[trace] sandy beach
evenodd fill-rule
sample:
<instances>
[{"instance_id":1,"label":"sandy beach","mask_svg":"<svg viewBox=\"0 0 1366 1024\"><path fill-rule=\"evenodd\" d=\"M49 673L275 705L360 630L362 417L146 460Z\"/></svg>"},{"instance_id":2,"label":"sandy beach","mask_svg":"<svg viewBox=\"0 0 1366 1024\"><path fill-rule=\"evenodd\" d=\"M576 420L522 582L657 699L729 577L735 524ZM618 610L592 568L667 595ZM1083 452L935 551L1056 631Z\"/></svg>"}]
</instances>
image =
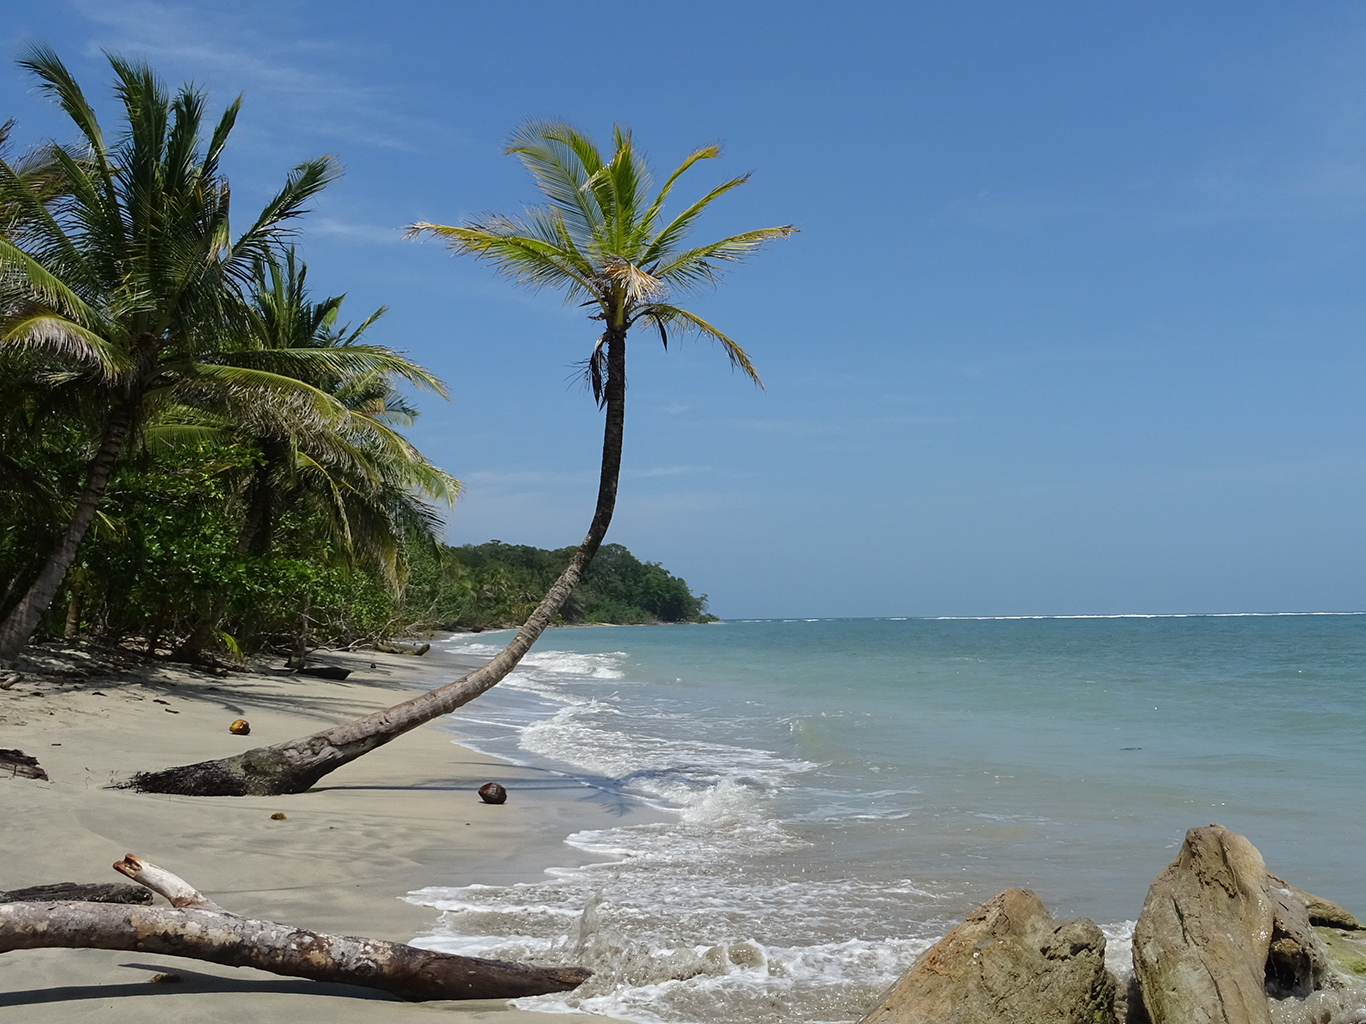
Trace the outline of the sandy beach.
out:
<instances>
[{"instance_id":1,"label":"sandy beach","mask_svg":"<svg viewBox=\"0 0 1366 1024\"><path fill-rule=\"evenodd\" d=\"M561 842L573 830L623 823L622 809L594 799L596 792L564 777L508 764L460 747L435 728L423 727L333 773L307 794L270 798L190 798L135 794L106 787L138 770L188 763L294 737L395 702L405 687L430 684L441 665L398 655L320 653L315 660L354 669L347 682L261 673L231 673L224 677L129 657L127 666L111 666L106 650L87 662L78 650L29 669L15 689L0 692L0 745L37 756L51 781L0 777L0 890L61 881L119 881L109 865L130 851L173 871L234 912L322 931L407 942L430 929L437 912L403 901L404 894L425 885L507 884L540 879L546 867L580 864L585 857ZM407 1003L365 989L311 982L177 958L91 950L14 951L0 957L0 1019L31 1022L81 1021L390 1022L444 1014L503 1024L546 1020L549 1015L510 1009L502 1001ZM505 806L484 805L474 791L496 779L511 793ZM251 724L250 737L233 736L227 726L239 716ZM179 983L150 983L163 971L180 975Z\"/></svg>"}]
</instances>

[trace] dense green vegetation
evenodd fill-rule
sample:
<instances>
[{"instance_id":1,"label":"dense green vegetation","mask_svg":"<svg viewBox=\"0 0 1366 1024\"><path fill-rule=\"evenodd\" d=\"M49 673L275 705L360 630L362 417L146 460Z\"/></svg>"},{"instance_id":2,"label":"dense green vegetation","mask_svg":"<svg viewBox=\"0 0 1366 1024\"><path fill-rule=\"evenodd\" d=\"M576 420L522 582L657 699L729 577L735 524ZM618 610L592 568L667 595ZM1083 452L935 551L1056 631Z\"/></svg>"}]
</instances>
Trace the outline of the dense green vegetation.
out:
<instances>
[{"instance_id":1,"label":"dense green vegetation","mask_svg":"<svg viewBox=\"0 0 1366 1024\"><path fill-rule=\"evenodd\" d=\"M484 544L415 551L402 609L411 625L442 629L506 627L522 624L572 559L575 547L548 550L494 540ZM563 623L611 623L624 624L716 621L706 610L706 595L694 596L683 579L674 576L657 563L641 562L619 543L602 545L583 578L559 611Z\"/></svg>"},{"instance_id":2,"label":"dense green vegetation","mask_svg":"<svg viewBox=\"0 0 1366 1024\"><path fill-rule=\"evenodd\" d=\"M397 432L416 415L401 386L444 393L444 384L402 354L361 339L382 309L354 328L337 325L342 298L311 299L304 266L290 247L293 223L338 172L330 157L311 160L290 170L276 195L235 235L229 224L230 190L218 164L237 117L237 101L212 125L205 122L206 98L190 85L170 93L146 65L110 57L124 123L107 132L67 68L49 49L34 46L20 63L70 117L80 141L68 147L46 142L19 160L0 160L0 576L0 667L11 664L34 633L91 633L177 647L184 655L263 644L285 634L344 639L384 632L395 619L410 547L434 543L441 522L436 505L453 501L459 487Z\"/></svg>"}]
</instances>

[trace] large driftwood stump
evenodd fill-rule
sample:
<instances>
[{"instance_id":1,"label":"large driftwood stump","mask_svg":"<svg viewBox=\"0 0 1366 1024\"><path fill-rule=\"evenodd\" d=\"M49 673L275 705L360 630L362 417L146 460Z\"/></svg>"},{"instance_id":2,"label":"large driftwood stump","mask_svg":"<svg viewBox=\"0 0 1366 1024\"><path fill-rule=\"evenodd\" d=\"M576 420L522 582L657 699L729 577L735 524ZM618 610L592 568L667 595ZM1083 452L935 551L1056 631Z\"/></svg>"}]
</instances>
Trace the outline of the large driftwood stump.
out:
<instances>
[{"instance_id":1,"label":"large driftwood stump","mask_svg":"<svg viewBox=\"0 0 1366 1024\"><path fill-rule=\"evenodd\" d=\"M326 935L268 921L242 918L217 905L174 874L130 854L114 868L172 902L172 908L65 901L0 903L0 952L29 948L97 948L177 955L232 966L248 966L284 975L377 988L408 1000L512 998L573 989L591 975L578 967L550 968L431 952L404 944L358 937Z\"/></svg>"}]
</instances>

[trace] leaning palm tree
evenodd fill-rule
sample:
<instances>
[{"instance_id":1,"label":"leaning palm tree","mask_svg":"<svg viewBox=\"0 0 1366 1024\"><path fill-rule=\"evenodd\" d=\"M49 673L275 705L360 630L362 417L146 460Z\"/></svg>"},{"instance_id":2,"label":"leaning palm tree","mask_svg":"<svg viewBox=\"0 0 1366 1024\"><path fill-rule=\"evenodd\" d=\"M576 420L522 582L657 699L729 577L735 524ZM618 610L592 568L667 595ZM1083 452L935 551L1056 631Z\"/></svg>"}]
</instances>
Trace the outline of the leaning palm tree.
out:
<instances>
[{"instance_id":1,"label":"leaning palm tree","mask_svg":"<svg viewBox=\"0 0 1366 1024\"><path fill-rule=\"evenodd\" d=\"M732 364L758 383L758 376L743 348L700 317L673 303L672 295L715 282L726 265L740 260L770 240L794 233L791 225L754 230L688 249L682 245L695 221L714 200L747 180L747 176L729 179L666 220L662 210L680 176L696 162L719 155L712 145L692 152L652 196L649 172L626 131L616 129L612 153L606 159L588 137L563 124L531 123L514 134L506 151L520 157L548 202L517 217L491 216L461 226L411 225L409 234L444 238L456 252L484 259L520 284L561 289L568 301L581 301L602 328L585 361L585 375L605 418L598 500L589 530L567 567L509 643L495 658L458 680L357 721L305 737L228 758L137 775L127 784L139 790L197 795L264 795L305 791L327 773L410 730L460 706L492 687L511 671L553 619L588 566L607 532L615 505L623 443L627 334L638 323L653 327L666 347L670 333L696 332L719 343Z\"/></svg>"},{"instance_id":2,"label":"leaning palm tree","mask_svg":"<svg viewBox=\"0 0 1366 1024\"><path fill-rule=\"evenodd\" d=\"M267 404L283 395L312 417L335 421L346 414L335 402L320 401L283 375L210 361L244 306L239 293L257 263L275 251L305 206L338 172L326 157L299 165L246 231L233 240L229 228L229 190L218 163L241 101L230 104L205 142L201 132L206 97L188 85L171 95L147 65L109 57L127 122L111 143L74 78L51 49L35 45L19 62L74 121L84 149L74 153L54 143L42 152L62 177L55 197L35 188L17 168L0 159L0 205L9 221L0 237L0 353L32 352L57 365L46 380L83 390L83 406L97 415L84 478L71 517L42 566L0 624L0 667L11 667L50 606L95 515L117 460L154 410L185 390L232 392Z\"/></svg>"}]
</instances>

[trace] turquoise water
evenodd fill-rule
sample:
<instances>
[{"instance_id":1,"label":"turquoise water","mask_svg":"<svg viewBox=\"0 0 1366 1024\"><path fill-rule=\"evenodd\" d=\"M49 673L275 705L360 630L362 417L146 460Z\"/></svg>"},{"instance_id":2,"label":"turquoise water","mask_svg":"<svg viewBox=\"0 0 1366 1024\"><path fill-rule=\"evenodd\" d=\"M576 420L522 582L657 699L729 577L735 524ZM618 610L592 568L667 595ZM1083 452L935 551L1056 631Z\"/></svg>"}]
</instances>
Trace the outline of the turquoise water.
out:
<instances>
[{"instance_id":1,"label":"turquoise water","mask_svg":"<svg viewBox=\"0 0 1366 1024\"><path fill-rule=\"evenodd\" d=\"M1366 729L1366 615L973 620L748 620L698 627L621 627L551 631L515 675L448 723L462 743L576 776L612 798L643 801L668 811L663 823L579 833L566 841L610 859L597 867L561 872L532 887L444 889L440 879L416 898L447 910L428 945L484 955L548 956L588 963L601 972L584 993L551 1001L645 1021L853 1020L911 959L977 903L1010 884L1034 889L1058 916L1089 916L1105 927L1119 962L1148 884L1172 857L1187 827L1217 822L1250 836L1272 869L1295 884L1366 912L1366 804L1360 773ZM449 651L491 653L499 636L452 637Z\"/></svg>"}]
</instances>

